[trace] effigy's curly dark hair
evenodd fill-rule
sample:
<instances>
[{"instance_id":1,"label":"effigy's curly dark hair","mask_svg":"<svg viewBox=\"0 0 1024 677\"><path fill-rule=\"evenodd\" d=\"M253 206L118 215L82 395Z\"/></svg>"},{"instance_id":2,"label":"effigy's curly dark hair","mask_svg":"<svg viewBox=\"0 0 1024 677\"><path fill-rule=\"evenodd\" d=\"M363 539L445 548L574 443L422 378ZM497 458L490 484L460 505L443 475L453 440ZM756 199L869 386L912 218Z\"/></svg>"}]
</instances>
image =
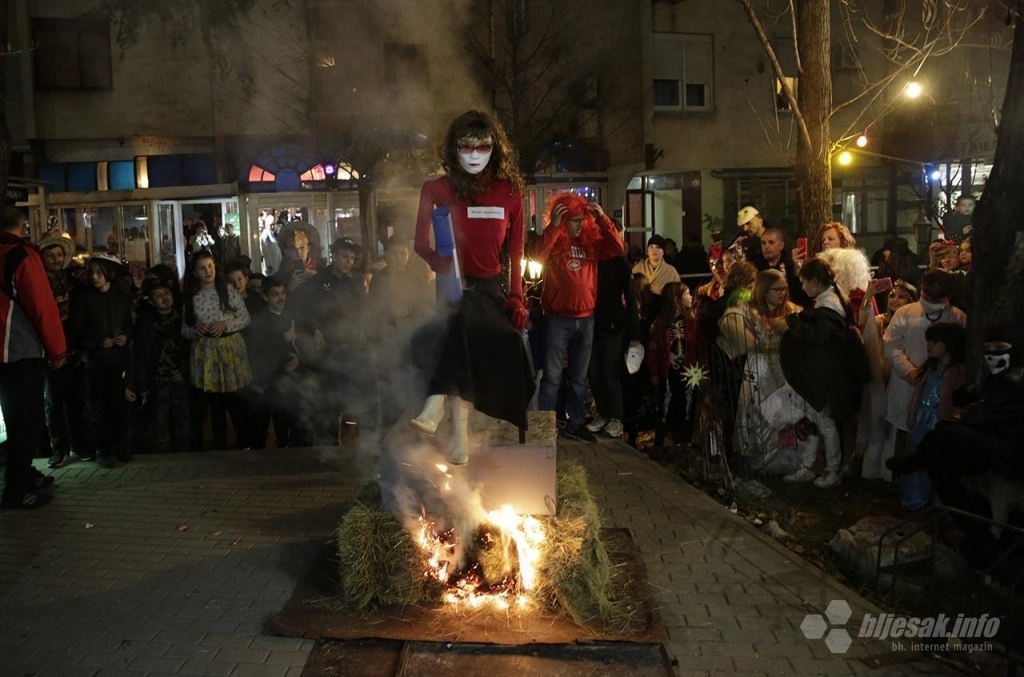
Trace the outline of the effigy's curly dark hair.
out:
<instances>
[{"instance_id":1,"label":"effigy's curly dark hair","mask_svg":"<svg viewBox=\"0 0 1024 677\"><path fill-rule=\"evenodd\" d=\"M472 202L475 197L488 189L493 179L502 179L512 184L515 191L522 193L525 183L518 166L518 159L516 151L499 121L489 113L472 109L457 117L451 124L438 150L442 166L452 185L456 198L461 201ZM471 175L464 171L459 163L457 146L460 139L484 139L489 137L493 140L492 155L486 167L478 175Z\"/></svg>"}]
</instances>

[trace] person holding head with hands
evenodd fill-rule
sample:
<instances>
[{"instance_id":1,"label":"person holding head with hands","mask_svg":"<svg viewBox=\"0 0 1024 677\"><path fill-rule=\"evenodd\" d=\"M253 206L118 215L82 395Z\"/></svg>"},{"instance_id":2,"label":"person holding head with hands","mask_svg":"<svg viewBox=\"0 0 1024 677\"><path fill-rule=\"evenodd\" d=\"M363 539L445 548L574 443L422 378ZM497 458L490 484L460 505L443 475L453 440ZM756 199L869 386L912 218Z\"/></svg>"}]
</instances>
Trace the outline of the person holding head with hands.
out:
<instances>
[{"instance_id":1,"label":"person holding head with hands","mask_svg":"<svg viewBox=\"0 0 1024 677\"><path fill-rule=\"evenodd\" d=\"M597 299L597 281L598 263L624 254L624 246L617 228L597 203L587 201L574 193L563 193L552 200L545 215L546 226L542 236L534 244L532 259L545 264L545 279L541 302L544 318L545 360L539 402L540 410L555 410L562 381L563 364L568 360L569 387L566 402L566 412L569 418L565 432L566 436L584 441L596 441L594 434L585 428L587 378L594 333L594 311Z\"/></svg>"}]
</instances>

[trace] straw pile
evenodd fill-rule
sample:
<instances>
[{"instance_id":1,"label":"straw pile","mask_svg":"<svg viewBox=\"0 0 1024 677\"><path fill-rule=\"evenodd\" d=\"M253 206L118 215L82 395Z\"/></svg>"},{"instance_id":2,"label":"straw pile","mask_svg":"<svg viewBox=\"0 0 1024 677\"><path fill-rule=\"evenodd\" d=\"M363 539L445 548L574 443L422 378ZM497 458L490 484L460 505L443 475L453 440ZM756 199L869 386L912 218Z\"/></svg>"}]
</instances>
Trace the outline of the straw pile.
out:
<instances>
[{"instance_id":1,"label":"straw pile","mask_svg":"<svg viewBox=\"0 0 1024 677\"><path fill-rule=\"evenodd\" d=\"M546 535L545 550L537 574L536 597L555 611L582 625L600 625L610 630L628 631L647 621L640 618L641 607L633 588L637 582L618 572L615 576L602 538L599 510L590 492L585 471L578 462L560 462L557 467L557 515L540 517ZM361 502L345 516L337 532L342 602L348 607L357 609L393 605L440 603L442 589L422 574L427 568L426 559L396 516ZM468 556L479 564L478 571L487 584L498 585L509 580L516 569L515 546L503 538L496 528L485 525L473 537Z\"/></svg>"},{"instance_id":2,"label":"straw pile","mask_svg":"<svg viewBox=\"0 0 1024 677\"><path fill-rule=\"evenodd\" d=\"M542 518L546 537L546 547L538 576L538 595L553 602L557 609L580 624L589 624L605 619L610 610L609 590L610 568L608 556L600 537L600 514L589 488L585 472L580 464L573 462L559 463L557 470L558 510L556 515Z\"/></svg>"},{"instance_id":3,"label":"straw pile","mask_svg":"<svg viewBox=\"0 0 1024 677\"><path fill-rule=\"evenodd\" d=\"M362 610L372 606L405 605L428 601L428 581L423 575L427 563L421 552L394 514L358 503L344 517L337 531L338 550L341 596L346 606Z\"/></svg>"}]
</instances>

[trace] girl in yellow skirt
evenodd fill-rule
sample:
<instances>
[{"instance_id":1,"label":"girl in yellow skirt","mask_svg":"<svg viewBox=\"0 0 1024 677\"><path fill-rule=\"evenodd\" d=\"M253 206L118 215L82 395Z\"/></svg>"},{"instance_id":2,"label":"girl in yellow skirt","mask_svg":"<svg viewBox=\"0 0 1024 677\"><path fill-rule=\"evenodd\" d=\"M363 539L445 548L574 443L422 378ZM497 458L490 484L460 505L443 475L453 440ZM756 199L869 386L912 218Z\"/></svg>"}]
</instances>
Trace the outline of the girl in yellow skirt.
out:
<instances>
[{"instance_id":1,"label":"girl in yellow skirt","mask_svg":"<svg viewBox=\"0 0 1024 677\"><path fill-rule=\"evenodd\" d=\"M240 331L250 324L250 316L243 299L217 271L213 255L208 251L202 250L194 255L185 279L185 309L182 330L182 335L191 341L190 362L191 385L207 398L210 406L211 426L215 449L226 449L226 415L230 414L238 447L248 447L246 409L238 392L253 381L245 343Z\"/></svg>"}]
</instances>

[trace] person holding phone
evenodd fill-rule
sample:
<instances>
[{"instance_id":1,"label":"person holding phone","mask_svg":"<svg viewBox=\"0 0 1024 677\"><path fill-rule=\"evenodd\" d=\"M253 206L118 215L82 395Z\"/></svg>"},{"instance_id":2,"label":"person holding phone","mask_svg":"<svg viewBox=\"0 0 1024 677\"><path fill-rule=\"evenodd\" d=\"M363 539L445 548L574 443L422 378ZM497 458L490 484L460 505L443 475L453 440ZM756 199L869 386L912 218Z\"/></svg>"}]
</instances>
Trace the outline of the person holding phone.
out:
<instances>
[{"instance_id":1,"label":"person holding phone","mask_svg":"<svg viewBox=\"0 0 1024 677\"><path fill-rule=\"evenodd\" d=\"M797 268L786 249L786 236L784 232L775 228L770 228L763 231L760 237L763 263L758 266L759 271L772 270L778 271L784 275L789 289L789 299L801 307L809 306L811 300L804 292L797 273Z\"/></svg>"}]
</instances>

